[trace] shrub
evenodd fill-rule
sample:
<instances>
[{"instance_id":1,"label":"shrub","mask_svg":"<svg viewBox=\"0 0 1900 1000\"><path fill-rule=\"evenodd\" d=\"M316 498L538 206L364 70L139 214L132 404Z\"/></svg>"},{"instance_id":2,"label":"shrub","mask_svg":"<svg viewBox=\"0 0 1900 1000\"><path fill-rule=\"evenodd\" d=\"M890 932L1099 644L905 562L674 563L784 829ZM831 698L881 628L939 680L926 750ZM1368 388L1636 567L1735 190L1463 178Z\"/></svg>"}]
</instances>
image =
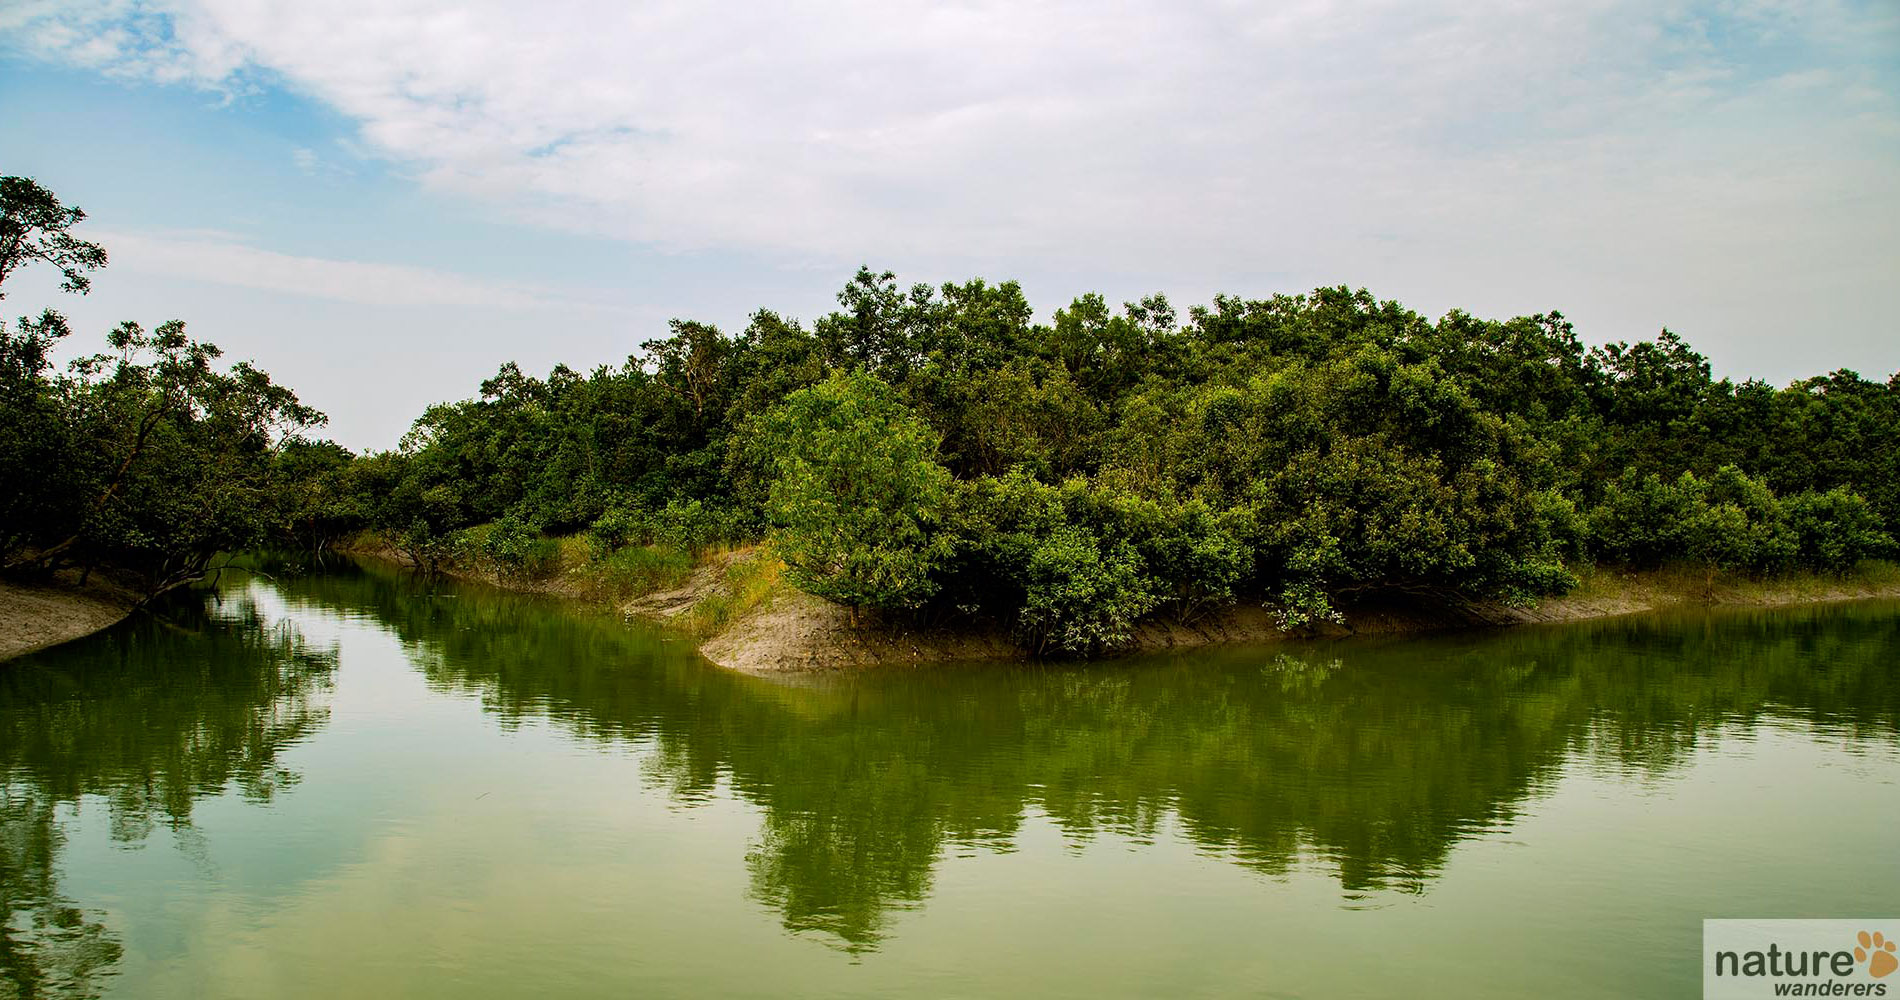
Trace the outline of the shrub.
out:
<instances>
[{"instance_id":1,"label":"shrub","mask_svg":"<svg viewBox=\"0 0 1900 1000\"><path fill-rule=\"evenodd\" d=\"M509 514L480 530L475 540L480 552L494 563L499 573L504 576L527 579L538 579L551 575L559 566L559 544L517 518Z\"/></svg>"},{"instance_id":2,"label":"shrub","mask_svg":"<svg viewBox=\"0 0 1900 1000\"><path fill-rule=\"evenodd\" d=\"M1159 600L1148 590L1139 554L1127 542L1103 544L1088 531L1065 525L1048 535L1031 553L1025 574L1024 602L1018 614L1018 631L1032 650L1084 656L1125 646L1132 640L1134 623L1154 608Z\"/></svg>"},{"instance_id":3,"label":"shrub","mask_svg":"<svg viewBox=\"0 0 1900 1000\"><path fill-rule=\"evenodd\" d=\"M1580 585L1580 579L1558 559L1532 559L1519 560L1509 566L1494 588L1499 599L1508 606L1527 607L1534 605L1539 598L1568 593Z\"/></svg>"},{"instance_id":4,"label":"shrub","mask_svg":"<svg viewBox=\"0 0 1900 1000\"><path fill-rule=\"evenodd\" d=\"M586 536L591 557L597 560L603 560L625 546L644 539L647 533L646 517L641 512L631 506L621 505L611 505L587 529Z\"/></svg>"},{"instance_id":5,"label":"shrub","mask_svg":"<svg viewBox=\"0 0 1900 1000\"><path fill-rule=\"evenodd\" d=\"M672 498L659 511L650 511L624 501L613 504L587 529L588 547L594 559L599 560L628 545L658 545L696 554L718 545L728 545L753 539L762 533L762 526L738 508L710 504L698 499Z\"/></svg>"},{"instance_id":6,"label":"shrub","mask_svg":"<svg viewBox=\"0 0 1900 1000\"><path fill-rule=\"evenodd\" d=\"M1332 604L1324 589L1312 582L1295 582L1283 588L1277 601L1268 605L1279 628L1285 631L1300 631L1320 622L1343 623L1344 617Z\"/></svg>"},{"instance_id":7,"label":"shrub","mask_svg":"<svg viewBox=\"0 0 1900 1000\"><path fill-rule=\"evenodd\" d=\"M1692 538L1690 555L1724 569L1740 569L1758 573L1779 571L1794 563L1800 542L1787 522L1785 507L1762 481L1750 477L1735 465L1724 465L1707 480L1704 494L1705 512L1699 514L1694 532L1702 537ZM1710 537L1712 532L1728 531L1729 538Z\"/></svg>"},{"instance_id":8,"label":"shrub","mask_svg":"<svg viewBox=\"0 0 1900 1000\"><path fill-rule=\"evenodd\" d=\"M1140 558L1158 606L1169 609L1179 620L1188 621L1233 602L1236 588L1250 568L1251 559L1239 536L1244 527L1239 512L1221 516L1199 499L1181 503L1170 500L1156 501L1074 480L1066 486L1069 522L1094 530L1103 537L1131 543Z\"/></svg>"},{"instance_id":9,"label":"shrub","mask_svg":"<svg viewBox=\"0 0 1900 1000\"><path fill-rule=\"evenodd\" d=\"M1809 569L1831 572L1846 572L1864 559L1891 552L1893 540L1880 529L1880 521L1872 507L1864 498L1841 487L1824 492L1804 492L1789 499L1785 506L1788 527L1795 539L1799 563Z\"/></svg>"},{"instance_id":10,"label":"shrub","mask_svg":"<svg viewBox=\"0 0 1900 1000\"><path fill-rule=\"evenodd\" d=\"M838 375L820 385L792 393L782 405L748 427L746 448L755 463L774 470L766 505L776 527L775 545L800 589L853 608L912 609L937 592L933 574L950 554L953 540L939 528L950 490L951 476L937 460L937 434L900 402L889 386L869 374Z\"/></svg>"},{"instance_id":11,"label":"shrub","mask_svg":"<svg viewBox=\"0 0 1900 1000\"><path fill-rule=\"evenodd\" d=\"M646 540L650 543L670 546L697 554L717 545L735 543L757 535L757 528L735 508L716 506L697 499L685 500L674 498L648 520L649 532Z\"/></svg>"},{"instance_id":12,"label":"shrub","mask_svg":"<svg viewBox=\"0 0 1900 1000\"><path fill-rule=\"evenodd\" d=\"M1654 473L1640 477L1631 471L1607 487L1603 500L1589 515L1591 550L1597 557L1640 567L1653 567L1686 553L1687 531L1700 496L1694 492L1695 478L1689 474L1670 484Z\"/></svg>"}]
</instances>

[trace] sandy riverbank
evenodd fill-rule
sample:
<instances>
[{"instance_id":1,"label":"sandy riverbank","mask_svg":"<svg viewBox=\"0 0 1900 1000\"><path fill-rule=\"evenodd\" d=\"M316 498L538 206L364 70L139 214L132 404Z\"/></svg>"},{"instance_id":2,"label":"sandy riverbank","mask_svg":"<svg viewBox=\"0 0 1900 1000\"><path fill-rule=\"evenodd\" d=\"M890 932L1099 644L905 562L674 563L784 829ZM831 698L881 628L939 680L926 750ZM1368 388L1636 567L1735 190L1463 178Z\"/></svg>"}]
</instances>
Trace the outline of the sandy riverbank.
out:
<instances>
[{"instance_id":1,"label":"sandy riverbank","mask_svg":"<svg viewBox=\"0 0 1900 1000\"><path fill-rule=\"evenodd\" d=\"M83 589L71 581L57 580L42 586L27 586L0 581L0 662L92 634L123 620L131 611L134 603L130 596L109 584L95 580Z\"/></svg>"}]
</instances>

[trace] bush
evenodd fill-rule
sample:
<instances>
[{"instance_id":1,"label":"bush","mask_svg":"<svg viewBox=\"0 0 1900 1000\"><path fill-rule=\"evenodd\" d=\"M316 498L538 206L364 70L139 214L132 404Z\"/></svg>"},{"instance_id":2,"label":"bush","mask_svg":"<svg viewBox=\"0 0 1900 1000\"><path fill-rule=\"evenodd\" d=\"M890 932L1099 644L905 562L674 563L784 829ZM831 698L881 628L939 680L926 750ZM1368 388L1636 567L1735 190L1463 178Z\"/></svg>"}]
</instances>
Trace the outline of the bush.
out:
<instances>
[{"instance_id":1,"label":"bush","mask_svg":"<svg viewBox=\"0 0 1900 1000\"><path fill-rule=\"evenodd\" d=\"M1665 482L1656 474L1638 477L1632 470L1607 487L1603 500L1589 515L1591 550L1596 557L1637 567L1657 567L1665 560L1686 555L1687 541L1686 531L1699 501L1695 478L1687 473L1673 484Z\"/></svg>"},{"instance_id":2,"label":"bush","mask_svg":"<svg viewBox=\"0 0 1900 1000\"><path fill-rule=\"evenodd\" d=\"M1159 600L1148 590L1140 557L1132 546L1123 541L1104 545L1093 534L1072 526L1061 526L1044 539L1031 554L1025 572L1024 602L1017 616L1019 634L1033 651L1085 656L1126 646L1132 640L1134 623L1155 608Z\"/></svg>"},{"instance_id":3,"label":"bush","mask_svg":"<svg viewBox=\"0 0 1900 1000\"><path fill-rule=\"evenodd\" d=\"M783 404L746 428L748 461L776 472L765 502L777 530L774 544L801 590L854 608L915 609L936 593L935 573L950 553L953 539L939 528L950 491L951 475L937 460L938 435L899 400L891 387L869 374L838 375L820 385L792 393Z\"/></svg>"},{"instance_id":4,"label":"bush","mask_svg":"<svg viewBox=\"0 0 1900 1000\"><path fill-rule=\"evenodd\" d=\"M1704 481L1687 472L1670 484L1653 474L1641 478L1628 474L1608 488L1603 503L1590 513L1591 548L1597 555L1635 566L1655 566L1668 559L1687 558L1713 571L1775 572L1795 564L1814 571L1847 572L1863 560L1892 552L1893 540L1882 529L1878 513L1863 497L1840 486L1825 492L1807 491L1781 501L1762 483L1733 466L1724 466Z\"/></svg>"},{"instance_id":5,"label":"bush","mask_svg":"<svg viewBox=\"0 0 1900 1000\"><path fill-rule=\"evenodd\" d=\"M1869 503L1859 495L1839 487L1825 492L1804 492L1789 499L1784 506L1788 527L1795 540L1798 561L1806 568L1828 572L1847 572L1864 559L1884 555L1892 551L1893 539L1881 530L1879 518Z\"/></svg>"},{"instance_id":6,"label":"bush","mask_svg":"<svg viewBox=\"0 0 1900 1000\"><path fill-rule=\"evenodd\" d=\"M628 545L657 545L696 554L718 545L729 545L754 539L763 533L762 525L738 508L710 504L697 499L672 498L659 511L650 511L624 501L613 504L587 529L588 546L593 559L600 560Z\"/></svg>"},{"instance_id":7,"label":"bush","mask_svg":"<svg viewBox=\"0 0 1900 1000\"><path fill-rule=\"evenodd\" d=\"M1708 479L1703 497L1705 507L1694 529L1690 555L1720 568L1765 573L1785 569L1797 559L1799 540L1787 522L1785 507L1763 482L1748 476L1736 466L1726 464ZM1718 532L1726 532L1727 538L1716 537Z\"/></svg>"},{"instance_id":8,"label":"bush","mask_svg":"<svg viewBox=\"0 0 1900 1000\"><path fill-rule=\"evenodd\" d=\"M1283 588L1277 601L1268 605L1278 627L1284 631L1300 631L1322 621L1341 625L1345 618L1332 604L1324 589L1312 582L1295 582Z\"/></svg>"},{"instance_id":9,"label":"bush","mask_svg":"<svg viewBox=\"0 0 1900 1000\"><path fill-rule=\"evenodd\" d=\"M586 537L591 557L596 561L604 560L625 546L644 540L647 533L647 523L644 514L631 506L611 505L587 528Z\"/></svg>"},{"instance_id":10,"label":"bush","mask_svg":"<svg viewBox=\"0 0 1900 1000\"><path fill-rule=\"evenodd\" d=\"M481 555L492 561L500 575L524 579L539 579L551 575L559 566L559 544L511 514L471 533L476 547Z\"/></svg>"},{"instance_id":11,"label":"bush","mask_svg":"<svg viewBox=\"0 0 1900 1000\"><path fill-rule=\"evenodd\" d=\"M1494 588L1499 599L1508 606L1531 607L1542 597L1565 594L1580 586L1580 579L1559 560L1541 559L1526 559L1510 564Z\"/></svg>"},{"instance_id":12,"label":"bush","mask_svg":"<svg viewBox=\"0 0 1900 1000\"><path fill-rule=\"evenodd\" d=\"M735 508L717 506L695 499L683 501L675 497L650 518L647 542L666 545L698 554L717 545L734 543L757 537L760 528Z\"/></svg>"},{"instance_id":13,"label":"bush","mask_svg":"<svg viewBox=\"0 0 1900 1000\"><path fill-rule=\"evenodd\" d=\"M1065 486L1069 522L1097 531L1102 537L1128 542L1140 556L1148 584L1159 605L1184 622L1233 603L1238 585L1250 571L1251 559L1239 536L1247 530L1242 512L1217 513L1199 499L1184 503L1152 500L1074 480Z\"/></svg>"}]
</instances>

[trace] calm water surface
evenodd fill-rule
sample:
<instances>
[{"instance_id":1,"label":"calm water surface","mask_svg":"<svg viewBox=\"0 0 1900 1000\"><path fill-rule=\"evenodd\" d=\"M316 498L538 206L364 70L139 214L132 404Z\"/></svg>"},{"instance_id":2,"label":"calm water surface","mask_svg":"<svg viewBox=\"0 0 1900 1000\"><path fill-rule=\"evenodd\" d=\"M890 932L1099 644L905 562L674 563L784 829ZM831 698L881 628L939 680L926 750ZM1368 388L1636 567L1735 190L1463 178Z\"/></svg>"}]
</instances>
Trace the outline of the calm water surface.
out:
<instances>
[{"instance_id":1,"label":"calm water surface","mask_svg":"<svg viewBox=\"0 0 1900 1000\"><path fill-rule=\"evenodd\" d=\"M1400 641L1340 641L1058 668L952 666L776 681L726 674L660 635L521 597L372 570L228 583L219 596L0 668L0 995L176 997L809 995L1696 996L1704 916L1892 916L1900 903L1900 604L1658 617Z\"/></svg>"}]
</instances>

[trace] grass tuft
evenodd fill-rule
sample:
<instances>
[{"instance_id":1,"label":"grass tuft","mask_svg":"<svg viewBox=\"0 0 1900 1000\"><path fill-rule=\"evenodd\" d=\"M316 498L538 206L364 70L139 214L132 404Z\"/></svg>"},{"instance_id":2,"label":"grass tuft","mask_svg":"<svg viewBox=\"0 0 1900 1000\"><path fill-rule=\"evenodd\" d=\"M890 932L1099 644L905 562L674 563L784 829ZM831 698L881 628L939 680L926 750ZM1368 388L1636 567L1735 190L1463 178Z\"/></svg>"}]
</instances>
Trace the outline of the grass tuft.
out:
<instances>
[{"instance_id":1,"label":"grass tuft","mask_svg":"<svg viewBox=\"0 0 1900 1000\"><path fill-rule=\"evenodd\" d=\"M766 602L779 586L785 564L766 549L760 547L751 554L733 558L727 565L720 585L696 602L684 617L683 625L693 634L703 639L716 634L732 622Z\"/></svg>"},{"instance_id":2,"label":"grass tuft","mask_svg":"<svg viewBox=\"0 0 1900 1000\"><path fill-rule=\"evenodd\" d=\"M573 573L583 588L592 598L619 602L684 585L694 569L694 557L681 549L658 545L635 545L620 549L601 559L584 561ZM581 540L580 553L585 556L585 541Z\"/></svg>"}]
</instances>

